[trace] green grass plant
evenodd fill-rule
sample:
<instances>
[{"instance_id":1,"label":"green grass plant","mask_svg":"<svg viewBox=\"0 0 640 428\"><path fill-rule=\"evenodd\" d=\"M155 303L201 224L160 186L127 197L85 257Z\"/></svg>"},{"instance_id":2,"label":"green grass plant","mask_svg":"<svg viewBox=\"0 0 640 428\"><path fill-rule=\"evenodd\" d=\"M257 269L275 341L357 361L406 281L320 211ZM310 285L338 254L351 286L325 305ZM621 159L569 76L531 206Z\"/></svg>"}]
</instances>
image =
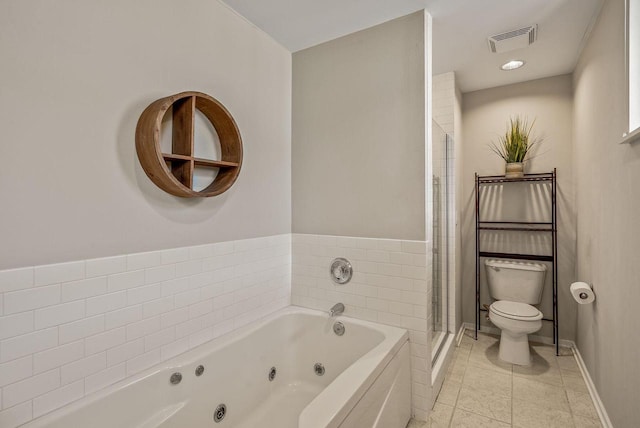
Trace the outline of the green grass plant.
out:
<instances>
[{"instance_id":1,"label":"green grass plant","mask_svg":"<svg viewBox=\"0 0 640 428\"><path fill-rule=\"evenodd\" d=\"M508 163L515 163L527 161L527 157L531 152L532 148L541 142L541 139L532 136L532 130L536 120L529 123L527 119L519 116L510 118L505 134L499 137L498 142L494 142L490 144L490 148L494 152Z\"/></svg>"}]
</instances>

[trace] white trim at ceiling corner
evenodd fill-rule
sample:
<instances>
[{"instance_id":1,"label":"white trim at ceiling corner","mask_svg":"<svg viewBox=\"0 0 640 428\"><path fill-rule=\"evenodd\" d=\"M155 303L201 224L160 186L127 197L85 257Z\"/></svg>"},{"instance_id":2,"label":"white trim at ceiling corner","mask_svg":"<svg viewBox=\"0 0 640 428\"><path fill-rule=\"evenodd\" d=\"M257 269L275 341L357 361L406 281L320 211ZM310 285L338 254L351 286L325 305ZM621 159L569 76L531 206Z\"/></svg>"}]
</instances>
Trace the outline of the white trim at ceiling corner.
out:
<instances>
[{"instance_id":1,"label":"white trim at ceiling corner","mask_svg":"<svg viewBox=\"0 0 640 428\"><path fill-rule=\"evenodd\" d=\"M295 53L287 47L273 36L250 20L223 0L216 0L217 2L230 11L253 28L264 35L286 51L290 54Z\"/></svg>"},{"instance_id":2,"label":"white trim at ceiling corner","mask_svg":"<svg viewBox=\"0 0 640 428\"><path fill-rule=\"evenodd\" d=\"M577 346L573 341L567 341L570 342L573 353L586 385L601 423L604 428L613 428L612 424L605 407L590 376L589 372Z\"/></svg>"},{"instance_id":3,"label":"white trim at ceiling corner","mask_svg":"<svg viewBox=\"0 0 640 428\"><path fill-rule=\"evenodd\" d=\"M577 50L578 56L577 54L573 69L575 70L579 60L581 58L583 51L587 44L590 38L592 32L595 27L604 6L605 0L599 0L599 3L592 16L586 28Z\"/></svg>"}]
</instances>

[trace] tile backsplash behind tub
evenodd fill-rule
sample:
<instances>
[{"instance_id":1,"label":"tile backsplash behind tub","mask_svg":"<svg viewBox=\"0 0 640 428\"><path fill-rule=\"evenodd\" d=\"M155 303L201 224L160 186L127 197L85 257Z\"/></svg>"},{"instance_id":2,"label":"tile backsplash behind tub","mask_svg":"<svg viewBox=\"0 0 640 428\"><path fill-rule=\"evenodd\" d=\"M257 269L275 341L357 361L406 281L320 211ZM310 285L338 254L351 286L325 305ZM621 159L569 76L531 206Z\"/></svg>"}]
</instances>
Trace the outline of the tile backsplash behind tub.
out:
<instances>
[{"instance_id":1,"label":"tile backsplash behind tub","mask_svg":"<svg viewBox=\"0 0 640 428\"><path fill-rule=\"evenodd\" d=\"M288 305L290 297L291 251L291 234L282 235L57 264L0 271L0 427L14 427L132 375Z\"/></svg>"},{"instance_id":2,"label":"tile backsplash behind tub","mask_svg":"<svg viewBox=\"0 0 640 428\"><path fill-rule=\"evenodd\" d=\"M428 322L428 289L431 279L426 242L303 234L292 234L292 274L291 297L292 304L319 310L328 311L337 301L345 304L345 315L399 327L409 330L411 346L413 412L418 419L425 420L429 412L429 395L431 388L431 359L429 347L430 333L427 328ZM348 284L339 285L330 280L330 262L337 257L343 257L349 260L353 267L353 278Z\"/></svg>"}]
</instances>

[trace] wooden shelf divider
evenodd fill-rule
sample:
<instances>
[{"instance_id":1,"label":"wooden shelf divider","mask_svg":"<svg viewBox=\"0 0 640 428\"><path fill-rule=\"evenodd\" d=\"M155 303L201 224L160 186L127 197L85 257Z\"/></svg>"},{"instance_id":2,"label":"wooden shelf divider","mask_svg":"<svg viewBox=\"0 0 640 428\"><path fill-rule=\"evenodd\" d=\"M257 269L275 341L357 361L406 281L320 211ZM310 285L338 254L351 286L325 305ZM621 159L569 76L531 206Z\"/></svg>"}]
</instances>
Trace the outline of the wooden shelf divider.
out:
<instances>
[{"instance_id":1,"label":"wooden shelf divider","mask_svg":"<svg viewBox=\"0 0 640 428\"><path fill-rule=\"evenodd\" d=\"M163 158L167 161L189 161L193 159L192 157L185 155L181 155L170 153L162 153Z\"/></svg>"},{"instance_id":2,"label":"wooden shelf divider","mask_svg":"<svg viewBox=\"0 0 640 428\"><path fill-rule=\"evenodd\" d=\"M196 166L227 168L232 167L232 168L240 166L237 162L232 162L212 160L199 158L193 158L194 162Z\"/></svg>"}]
</instances>

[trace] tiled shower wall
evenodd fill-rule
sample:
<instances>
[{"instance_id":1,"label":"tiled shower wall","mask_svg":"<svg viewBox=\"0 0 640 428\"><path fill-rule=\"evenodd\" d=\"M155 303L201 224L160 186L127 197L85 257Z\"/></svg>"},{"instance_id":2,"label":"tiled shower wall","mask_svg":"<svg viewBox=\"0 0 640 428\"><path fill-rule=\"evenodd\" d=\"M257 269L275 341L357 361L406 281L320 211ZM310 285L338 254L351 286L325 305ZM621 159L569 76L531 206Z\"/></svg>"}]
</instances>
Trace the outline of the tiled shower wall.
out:
<instances>
[{"instance_id":1,"label":"tiled shower wall","mask_svg":"<svg viewBox=\"0 0 640 428\"><path fill-rule=\"evenodd\" d=\"M458 331L461 320L461 246L459 240L461 235L459 221L459 212L462 201L456 190L461 180L462 165L459 154L462 142L460 125L461 107L461 94L456 83L456 77L454 71L433 76L433 118L451 138L448 152L445 157L441 149L441 159L434 158L432 162L449 162L448 177L448 218L449 224L448 237L448 259L449 269L447 273L448 277L448 298L449 302L448 323L449 331L454 333ZM432 144L440 144L435 140Z\"/></svg>"},{"instance_id":2,"label":"tiled shower wall","mask_svg":"<svg viewBox=\"0 0 640 428\"><path fill-rule=\"evenodd\" d=\"M454 71L433 76L432 86L433 90L432 102L433 104L433 118L443 129L447 134L454 135L454 111L456 91L455 75Z\"/></svg>"},{"instance_id":3,"label":"tiled shower wall","mask_svg":"<svg viewBox=\"0 0 640 428\"><path fill-rule=\"evenodd\" d=\"M50 265L0 271L0 427L11 428L132 375L288 305L290 296L291 234L282 235Z\"/></svg>"},{"instance_id":4,"label":"tiled shower wall","mask_svg":"<svg viewBox=\"0 0 640 428\"><path fill-rule=\"evenodd\" d=\"M429 346L430 332L427 326L427 288L430 280L426 248L426 242L382 239L357 238L306 234L292 234L292 277L291 296L292 304L325 311L338 302L345 303L345 315L408 329L410 334L411 350L413 414L419 419L425 420L429 412L431 381L431 359ZM337 285L329 278L329 263L336 257L345 257L351 262L354 272L352 280L345 285Z\"/></svg>"}]
</instances>

